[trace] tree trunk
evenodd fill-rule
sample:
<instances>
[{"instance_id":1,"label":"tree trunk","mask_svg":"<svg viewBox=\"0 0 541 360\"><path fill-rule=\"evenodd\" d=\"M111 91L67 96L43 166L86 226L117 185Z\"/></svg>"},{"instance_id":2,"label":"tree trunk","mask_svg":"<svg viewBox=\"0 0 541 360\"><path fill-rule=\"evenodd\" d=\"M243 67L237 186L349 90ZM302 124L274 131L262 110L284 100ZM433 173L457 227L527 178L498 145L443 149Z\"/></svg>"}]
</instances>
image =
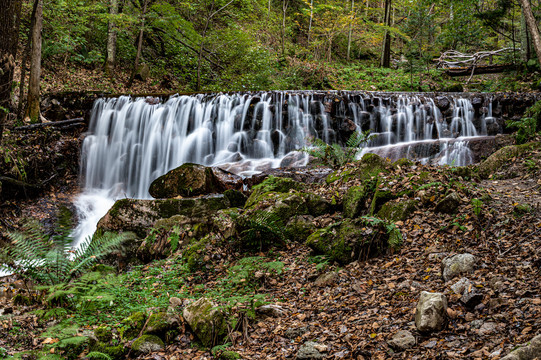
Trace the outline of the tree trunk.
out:
<instances>
[{"instance_id":1,"label":"tree trunk","mask_svg":"<svg viewBox=\"0 0 541 360\"><path fill-rule=\"evenodd\" d=\"M145 18L147 6L147 0L143 0L143 6L141 20L140 30L138 35L137 46L136 59L135 57L134 68L132 74L127 85L129 87L131 87L135 78L135 76L138 70L140 59L141 58L143 38L144 34Z\"/></svg>"},{"instance_id":2,"label":"tree trunk","mask_svg":"<svg viewBox=\"0 0 541 360\"><path fill-rule=\"evenodd\" d=\"M386 30L385 33L381 60L380 65L381 67L390 68L390 48L391 38L388 30ZM385 26L390 27L391 23L391 0L385 0L385 7L384 22Z\"/></svg>"},{"instance_id":3,"label":"tree trunk","mask_svg":"<svg viewBox=\"0 0 541 360\"><path fill-rule=\"evenodd\" d=\"M15 65L15 59L17 51L21 2L20 0L0 0L0 7L3 11L0 11L0 144L2 139L3 127L10 106L11 90Z\"/></svg>"},{"instance_id":4,"label":"tree trunk","mask_svg":"<svg viewBox=\"0 0 541 360\"><path fill-rule=\"evenodd\" d=\"M33 123L41 122L40 115L40 87L41 65L42 28L43 16L43 0L35 0L37 1L34 25L32 32L32 39L31 62L27 104L24 119Z\"/></svg>"},{"instance_id":5,"label":"tree trunk","mask_svg":"<svg viewBox=\"0 0 541 360\"><path fill-rule=\"evenodd\" d=\"M108 24L107 56L105 64L104 69L106 76L112 77L115 64L116 47L117 39L117 33L116 26L115 22L111 19ZM118 0L110 0L110 6L109 13L113 19L118 13Z\"/></svg>"},{"instance_id":6,"label":"tree trunk","mask_svg":"<svg viewBox=\"0 0 541 360\"><path fill-rule=\"evenodd\" d=\"M201 68L203 55L205 38L206 38L206 34L211 20L210 14L207 18L204 29L202 35L200 47L198 55L197 75L196 90L196 91L200 91L201 89Z\"/></svg>"},{"instance_id":7,"label":"tree trunk","mask_svg":"<svg viewBox=\"0 0 541 360\"><path fill-rule=\"evenodd\" d=\"M282 57L285 57L285 42L286 22L286 12L289 4L289 0L283 0L282 5L282 11L283 9L282 18Z\"/></svg>"},{"instance_id":8,"label":"tree trunk","mask_svg":"<svg viewBox=\"0 0 541 360\"><path fill-rule=\"evenodd\" d=\"M351 17L349 25L348 39L347 54L347 59L348 63L350 61L351 45L352 36L352 32L354 17L354 0L351 0Z\"/></svg>"},{"instance_id":9,"label":"tree trunk","mask_svg":"<svg viewBox=\"0 0 541 360\"><path fill-rule=\"evenodd\" d=\"M310 15L308 32L307 41L307 46L311 45L310 44L311 36L312 25L313 19L313 0L311 0L310 5Z\"/></svg>"},{"instance_id":10,"label":"tree trunk","mask_svg":"<svg viewBox=\"0 0 541 360\"><path fill-rule=\"evenodd\" d=\"M523 12L528 29L531 35L533 45L539 62L541 63L541 38L534 15L533 15L529 0L520 0Z\"/></svg>"},{"instance_id":11,"label":"tree trunk","mask_svg":"<svg viewBox=\"0 0 541 360\"><path fill-rule=\"evenodd\" d=\"M19 100L17 112L17 118L20 119L23 117L24 106L26 102L25 97L26 71L27 63L30 56L31 47L32 43L32 34L34 26L37 8L37 2L35 2L33 8L31 16L31 22L29 30L28 39L25 48L23 52L21 63L21 75L19 87Z\"/></svg>"}]
</instances>

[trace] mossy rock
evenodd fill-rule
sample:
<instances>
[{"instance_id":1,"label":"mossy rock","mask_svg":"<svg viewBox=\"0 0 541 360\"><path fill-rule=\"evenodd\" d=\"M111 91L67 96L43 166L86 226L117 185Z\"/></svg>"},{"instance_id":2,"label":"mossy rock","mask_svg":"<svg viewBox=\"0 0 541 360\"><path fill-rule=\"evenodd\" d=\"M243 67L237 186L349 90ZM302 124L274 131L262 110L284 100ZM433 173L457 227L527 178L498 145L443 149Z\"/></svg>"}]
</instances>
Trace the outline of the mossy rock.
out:
<instances>
[{"instance_id":1,"label":"mossy rock","mask_svg":"<svg viewBox=\"0 0 541 360\"><path fill-rule=\"evenodd\" d=\"M97 352L102 353L108 355L111 359L116 360L120 360L125 359L128 353L129 349L125 346L121 344L115 345L110 345L106 343L98 342L90 346L90 352ZM93 359L97 359L97 357L93 357Z\"/></svg>"},{"instance_id":2,"label":"mossy rock","mask_svg":"<svg viewBox=\"0 0 541 360\"><path fill-rule=\"evenodd\" d=\"M252 210L264 210L273 213L285 223L294 216L301 215L306 215L319 216L329 212L332 205L320 196L312 193L307 193L292 191L287 193L277 192L267 192L258 196L256 201L249 207L247 202L247 209Z\"/></svg>"},{"instance_id":3,"label":"mossy rock","mask_svg":"<svg viewBox=\"0 0 541 360\"><path fill-rule=\"evenodd\" d=\"M224 191L223 195L228 199L231 207L241 208L244 207L248 199L246 195L241 192L237 190L231 189L227 189L229 190Z\"/></svg>"},{"instance_id":4,"label":"mossy rock","mask_svg":"<svg viewBox=\"0 0 541 360\"><path fill-rule=\"evenodd\" d=\"M402 200L404 201L392 202L388 202L384 204L377 214L379 218L388 220L393 221L403 221L410 217L410 216L415 210L417 206L418 202L417 200Z\"/></svg>"},{"instance_id":5,"label":"mossy rock","mask_svg":"<svg viewBox=\"0 0 541 360\"><path fill-rule=\"evenodd\" d=\"M257 185L252 188L252 192L245 205L245 208L251 208L255 206L259 202L260 202L263 196L268 193L287 193L291 190L295 190L299 191L304 188L304 185L289 178L283 178L270 176L261 183Z\"/></svg>"},{"instance_id":6,"label":"mossy rock","mask_svg":"<svg viewBox=\"0 0 541 360\"><path fill-rule=\"evenodd\" d=\"M385 190L380 189L376 190L372 199L370 210L369 214L372 216L379 212L383 205L389 201L397 198L398 196L391 191L389 190Z\"/></svg>"},{"instance_id":7,"label":"mossy rock","mask_svg":"<svg viewBox=\"0 0 541 360\"><path fill-rule=\"evenodd\" d=\"M174 314L165 312L160 312L153 314L148 318L147 325L144 331L144 334L153 334L164 338L165 334L172 330L178 330L179 324L180 324L178 316Z\"/></svg>"},{"instance_id":8,"label":"mossy rock","mask_svg":"<svg viewBox=\"0 0 541 360\"><path fill-rule=\"evenodd\" d=\"M327 176L326 182L330 184L336 181L340 181L344 183L352 179L367 180L378 177L379 173L389 173L392 168L392 164L388 161L375 154L367 153L358 161L353 164L358 166L352 169L342 170L340 169L332 173Z\"/></svg>"},{"instance_id":9,"label":"mossy rock","mask_svg":"<svg viewBox=\"0 0 541 360\"><path fill-rule=\"evenodd\" d=\"M146 321L146 314L143 312L135 312L127 318L121 321L121 326L119 330L120 337L125 341L131 340L137 337L141 331Z\"/></svg>"},{"instance_id":10,"label":"mossy rock","mask_svg":"<svg viewBox=\"0 0 541 360\"><path fill-rule=\"evenodd\" d=\"M201 298L185 307L183 312L183 316L186 322L190 327L204 346L210 348L224 340L227 334L227 326L224 313L217 308L209 299Z\"/></svg>"},{"instance_id":11,"label":"mossy rock","mask_svg":"<svg viewBox=\"0 0 541 360\"><path fill-rule=\"evenodd\" d=\"M399 166L400 167L406 167L413 166L415 163L412 161L406 158L401 158L392 163L392 165L395 167Z\"/></svg>"},{"instance_id":12,"label":"mossy rock","mask_svg":"<svg viewBox=\"0 0 541 360\"><path fill-rule=\"evenodd\" d=\"M98 264L93 267L92 268L92 272L96 272L100 273L102 277L104 277L111 274L115 274L118 272L117 271L114 267L104 264Z\"/></svg>"},{"instance_id":13,"label":"mossy rock","mask_svg":"<svg viewBox=\"0 0 541 360\"><path fill-rule=\"evenodd\" d=\"M149 189L149 193L155 198L174 198L180 196L186 197L193 196L204 195L223 192L225 187L216 176L211 168L196 164L187 163L170 171L166 174L159 177L152 182Z\"/></svg>"},{"instance_id":14,"label":"mossy rock","mask_svg":"<svg viewBox=\"0 0 541 360\"><path fill-rule=\"evenodd\" d=\"M346 264L356 260L363 260L386 252L392 239L392 244L396 246L398 239L396 233L394 238L390 239L391 232L388 231L386 222L375 218L360 218L353 220L347 219L341 222L333 224L323 229L318 230L307 238L306 245L313 249L316 253L327 255L330 259L338 262L341 264Z\"/></svg>"},{"instance_id":15,"label":"mossy rock","mask_svg":"<svg viewBox=\"0 0 541 360\"><path fill-rule=\"evenodd\" d=\"M215 215L216 211L229 208L230 204L228 199L222 195L196 198L153 200L125 199L118 200L103 218L99 222L97 227L99 231L127 232L130 231L136 233L140 238L144 238L157 220L170 218L176 215L183 215L192 219L200 219L200 221L211 218Z\"/></svg>"},{"instance_id":16,"label":"mossy rock","mask_svg":"<svg viewBox=\"0 0 541 360\"><path fill-rule=\"evenodd\" d=\"M505 165L506 165L511 158L518 156L528 151L539 149L541 148L541 142L532 142L521 145L506 146L500 149L491 155L478 166L478 172L479 176L483 179L489 178L489 176L494 174Z\"/></svg>"},{"instance_id":17,"label":"mossy rock","mask_svg":"<svg viewBox=\"0 0 541 360\"><path fill-rule=\"evenodd\" d=\"M30 306L35 303L33 299L30 297L19 293L15 295L12 300L13 305L20 306Z\"/></svg>"},{"instance_id":18,"label":"mossy rock","mask_svg":"<svg viewBox=\"0 0 541 360\"><path fill-rule=\"evenodd\" d=\"M304 242L310 235L316 231L316 227L313 222L313 217L309 215L300 215L292 218L287 222L286 227L286 232L290 236L292 240L299 242Z\"/></svg>"},{"instance_id":19,"label":"mossy rock","mask_svg":"<svg viewBox=\"0 0 541 360\"><path fill-rule=\"evenodd\" d=\"M133 342L131 349L135 355L140 355L147 354L161 350L165 348L164 342L158 336L154 335L146 334L148 335L143 335Z\"/></svg>"},{"instance_id":20,"label":"mossy rock","mask_svg":"<svg viewBox=\"0 0 541 360\"><path fill-rule=\"evenodd\" d=\"M61 340L57 343L52 346L64 357L68 360L72 360L77 359L82 352L88 347L89 343L89 338L84 336L73 336L75 337L66 338Z\"/></svg>"},{"instance_id":21,"label":"mossy rock","mask_svg":"<svg viewBox=\"0 0 541 360\"><path fill-rule=\"evenodd\" d=\"M219 356L218 358L221 360L236 360L241 359L241 357L237 352L231 351L223 351Z\"/></svg>"},{"instance_id":22,"label":"mossy rock","mask_svg":"<svg viewBox=\"0 0 541 360\"><path fill-rule=\"evenodd\" d=\"M107 326L103 325L94 330L94 335L99 341L104 343L108 343L112 340L113 336L112 330Z\"/></svg>"},{"instance_id":23,"label":"mossy rock","mask_svg":"<svg viewBox=\"0 0 541 360\"><path fill-rule=\"evenodd\" d=\"M349 218L355 218L361 215L365 215L368 211L367 201L373 197L374 191L374 185L371 181L360 186L354 186L348 189L344 197L343 202L343 213L344 217Z\"/></svg>"},{"instance_id":24,"label":"mossy rock","mask_svg":"<svg viewBox=\"0 0 541 360\"><path fill-rule=\"evenodd\" d=\"M205 261L206 249L211 243L212 237L208 235L198 240L193 240L185 249L182 254L182 258L186 261L187 266L190 271L196 271L201 269L205 266L206 262Z\"/></svg>"}]
</instances>

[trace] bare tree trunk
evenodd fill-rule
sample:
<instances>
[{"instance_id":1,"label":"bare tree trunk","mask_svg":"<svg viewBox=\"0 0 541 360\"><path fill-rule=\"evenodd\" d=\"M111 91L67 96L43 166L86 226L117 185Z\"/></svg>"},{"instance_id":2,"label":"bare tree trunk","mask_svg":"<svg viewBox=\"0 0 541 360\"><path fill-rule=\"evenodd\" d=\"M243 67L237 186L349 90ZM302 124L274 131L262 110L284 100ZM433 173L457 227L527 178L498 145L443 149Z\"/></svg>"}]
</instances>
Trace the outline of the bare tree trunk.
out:
<instances>
[{"instance_id":1,"label":"bare tree trunk","mask_svg":"<svg viewBox=\"0 0 541 360\"><path fill-rule=\"evenodd\" d=\"M36 7L35 20L32 35L31 65L29 82L27 104L24 117L25 121L29 121L33 123L41 122L40 113L40 87L41 65L42 28L43 18L43 0L36 0L37 3Z\"/></svg>"},{"instance_id":2,"label":"bare tree trunk","mask_svg":"<svg viewBox=\"0 0 541 360\"><path fill-rule=\"evenodd\" d=\"M386 30L385 33L383 45L382 54L380 65L381 67L390 68L390 48L391 38L388 30ZM389 27L391 24L391 0L385 0L385 14L384 20L385 26Z\"/></svg>"},{"instance_id":3,"label":"bare tree trunk","mask_svg":"<svg viewBox=\"0 0 541 360\"><path fill-rule=\"evenodd\" d=\"M117 33L116 26L115 22L111 19L108 24L108 32L107 51L107 55L105 64L104 69L106 76L112 77L115 64L116 49L117 37ZM118 0L110 0L110 5L109 14L113 17L118 14Z\"/></svg>"},{"instance_id":4,"label":"bare tree trunk","mask_svg":"<svg viewBox=\"0 0 541 360\"><path fill-rule=\"evenodd\" d=\"M209 24L211 19L210 15L209 15L206 20L205 26L203 31L202 36L198 57L197 74L196 91L200 91L201 89L201 68L203 55L204 47L204 43ZM212 7L211 10L212 12Z\"/></svg>"},{"instance_id":5,"label":"bare tree trunk","mask_svg":"<svg viewBox=\"0 0 541 360\"><path fill-rule=\"evenodd\" d=\"M286 23L286 12L289 4L289 0L283 0L282 5L282 52L282 57L285 57L285 41Z\"/></svg>"},{"instance_id":6,"label":"bare tree trunk","mask_svg":"<svg viewBox=\"0 0 541 360\"><path fill-rule=\"evenodd\" d=\"M128 82L127 86L130 87L133 83L136 74L138 70L140 59L141 58L143 38L144 34L145 18L147 7L148 2L147 0L143 0L143 5L140 30L138 35L137 46L136 59L135 57L134 68L132 74Z\"/></svg>"},{"instance_id":7,"label":"bare tree trunk","mask_svg":"<svg viewBox=\"0 0 541 360\"><path fill-rule=\"evenodd\" d=\"M21 2L20 0L0 0L0 7L3 11L0 11L0 144L2 140L3 127L10 106L12 81L15 67L15 59L17 51Z\"/></svg>"},{"instance_id":8,"label":"bare tree trunk","mask_svg":"<svg viewBox=\"0 0 541 360\"><path fill-rule=\"evenodd\" d=\"M355 17L354 10L354 0L351 0L351 17L349 25L348 41L347 52L347 60L349 63L350 59L351 47L352 34L353 22Z\"/></svg>"},{"instance_id":9,"label":"bare tree trunk","mask_svg":"<svg viewBox=\"0 0 541 360\"><path fill-rule=\"evenodd\" d=\"M33 8L31 18L31 22L28 36L28 40L22 55L21 68L21 77L19 87L19 100L17 112L17 117L18 119L22 118L24 109L24 104L26 103L25 96L26 72L27 62L30 55L32 40L32 34L35 21L35 17L37 9L37 2L35 2Z\"/></svg>"},{"instance_id":10,"label":"bare tree trunk","mask_svg":"<svg viewBox=\"0 0 541 360\"><path fill-rule=\"evenodd\" d=\"M531 35L533 45L539 62L541 63L541 38L537 24L531 8L529 0L520 0L525 20L529 31Z\"/></svg>"},{"instance_id":11,"label":"bare tree trunk","mask_svg":"<svg viewBox=\"0 0 541 360\"><path fill-rule=\"evenodd\" d=\"M308 47L310 45L311 35L312 26L313 18L313 0L311 0L310 5L310 15L308 33L307 39L307 43Z\"/></svg>"}]
</instances>

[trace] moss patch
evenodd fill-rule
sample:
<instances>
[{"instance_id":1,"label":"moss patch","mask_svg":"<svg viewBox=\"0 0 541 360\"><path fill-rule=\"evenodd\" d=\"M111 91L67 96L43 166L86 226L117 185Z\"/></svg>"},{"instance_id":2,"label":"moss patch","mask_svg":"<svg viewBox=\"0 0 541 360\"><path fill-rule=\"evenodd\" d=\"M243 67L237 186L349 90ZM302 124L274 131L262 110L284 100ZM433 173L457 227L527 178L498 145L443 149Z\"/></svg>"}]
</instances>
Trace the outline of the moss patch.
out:
<instances>
[{"instance_id":1,"label":"moss patch","mask_svg":"<svg viewBox=\"0 0 541 360\"><path fill-rule=\"evenodd\" d=\"M378 211L377 216L382 219L393 221L404 221L415 211L418 201L414 200L405 200L407 201L392 202L388 202L382 206L382 208Z\"/></svg>"}]
</instances>

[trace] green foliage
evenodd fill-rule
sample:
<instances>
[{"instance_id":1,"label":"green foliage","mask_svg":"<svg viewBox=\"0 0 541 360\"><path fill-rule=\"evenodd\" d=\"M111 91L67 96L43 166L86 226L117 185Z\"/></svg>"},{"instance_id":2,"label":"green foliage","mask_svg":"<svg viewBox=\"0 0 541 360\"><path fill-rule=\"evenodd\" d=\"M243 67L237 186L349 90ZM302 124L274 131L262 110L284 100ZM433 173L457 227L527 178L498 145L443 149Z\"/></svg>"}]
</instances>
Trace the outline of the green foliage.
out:
<instances>
[{"instance_id":1,"label":"green foliage","mask_svg":"<svg viewBox=\"0 0 541 360\"><path fill-rule=\"evenodd\" d=\"M393 222L370 216L361 216L360 218L362 219L372 226L377 227L383 226L388 235L388 244L390 248L395 250L399 248L402 244L402 235L400 231Z\"/></svg>"},{"instance_id":2,"label":"green foliage","mask_svg":"<svg viewBox=\"0 0 541 360\"><path fill-rule=\"evenodd\" d=\"M91 351L93 352L89 352L85 357L86 359L101 360L112 360L111 356L107 355L107 354L95 351Z\"/></svg>"},{"instance_id":3,"label":"green foliage","mask_svg":"<svg viewBox=\"0 0 541 360\"><path fill-rule=\"evenodd\" d=\"M280 218L276 213L262 210L256 210L247 216L240 216L236 217L237 226L240 228L239 241L240 245L244 248L258 250L260 251L274 244L285 244L287 237L287 233Z\"/></svg>"},{"instance_id":4,"label":"green foliage","mask_svg":"<svg viewBox=\"0 0 541 360\"><path fill-rule=\"evenodd\" d=\"M107 233L100 236L95 236L89 243L74 250L72 247L73 239L71 235L72 230L71 223L71 214L67 209L62 208L54 236L46 235L37 221L30 221L25 226L23 232L8 232L7 236L11 241L10 245L1 249L0 256L2 262L0 269L7 271L13 271L26 280L30 280L38 284L54 285L66 282L84 272L94 265L100 259L112 252L119 249L121 245L129 236Z\"/></svg>"},{"instance_id":5,"label":"green foliage","mask_svg":"<svg viewBox=\"0 0 541 360\"><path fill-rule=\"evenodd\" d=\"M508 121L507 126L509 127L516 128L515 139L517 144L524 144L536 137L536 132L541 129L541 101L537 101L536 103L526 110L523 118L517 121Z\"/></svg>"},{"instance_id":6,"label":"green foliage","mask_svg":"<svg viewBox=\"0 0 541 360\"><path fill-rule=\"evenodd\" d=\"M478 217L480 216L483 208L483 201L477 198L473 198L475 199L472 199L472 205L474 214Z\"/></svg>"},{"instance_id":7,"label":"green foliage","mask_svg":"<svg viewBox=\"0 0 541 360\"><path fill-rule=\"evenodd\" d=\"M316 158L321 162L326 165L334 168L338 168L350 162L354 161L362 149L370 139L369 130L364 132L354 132L347 141L345 149L338 144L329 145L322 140L317 138L312 141L311 147L306 147L301 150Z\"/></svg>"}]
</instances>

